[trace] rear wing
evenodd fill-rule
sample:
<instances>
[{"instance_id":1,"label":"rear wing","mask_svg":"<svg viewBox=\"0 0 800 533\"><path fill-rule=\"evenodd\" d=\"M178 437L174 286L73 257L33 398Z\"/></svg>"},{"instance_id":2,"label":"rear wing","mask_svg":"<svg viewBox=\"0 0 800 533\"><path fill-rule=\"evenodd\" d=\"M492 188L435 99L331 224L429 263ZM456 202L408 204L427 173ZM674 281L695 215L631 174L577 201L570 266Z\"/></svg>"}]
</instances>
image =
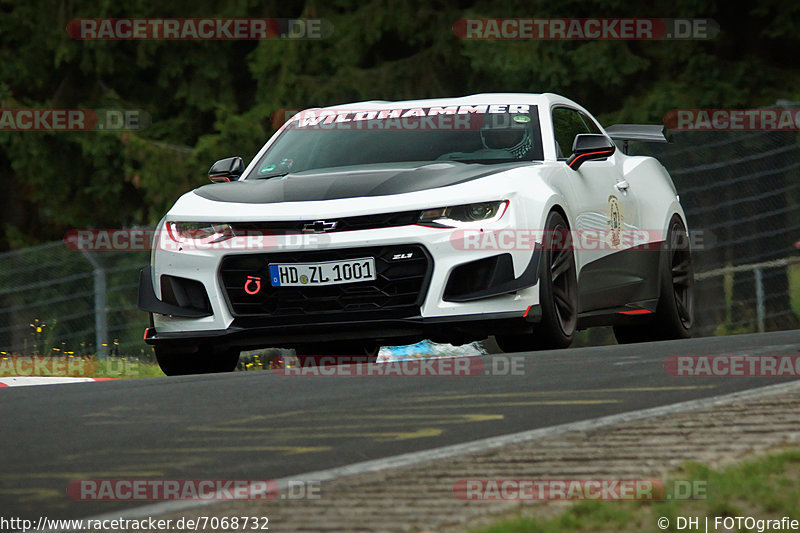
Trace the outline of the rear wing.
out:
<instances>
[{"instance_id":1,"label":"rear wing","mask_svg":"<svg viewBox=\"0 0 800 533\"><path fill-rule=\"evenodd\" d=\"M613 141L622 141L622 149L623 153L628 153L628 141L636 141L660 143L666 143L670 142L665 135L663 125L624 124L618 124L606 128L606 131Z\"/></svg>"}]
</instances>

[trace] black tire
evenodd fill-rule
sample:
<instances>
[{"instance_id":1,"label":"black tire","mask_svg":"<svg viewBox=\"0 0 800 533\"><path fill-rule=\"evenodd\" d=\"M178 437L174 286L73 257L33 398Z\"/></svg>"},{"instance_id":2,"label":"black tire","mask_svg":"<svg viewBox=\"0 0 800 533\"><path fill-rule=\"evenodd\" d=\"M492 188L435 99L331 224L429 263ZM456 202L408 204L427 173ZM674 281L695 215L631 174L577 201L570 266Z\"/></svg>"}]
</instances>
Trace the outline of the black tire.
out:
<instances>
[{"instance_id":1,"label":"black tire","mask_svg":"<svg viewBox=\"0 0 800 533\"><path fill-rule=\"evenodd\" d=\"M694 321L694 289L693 266L688 235L685 226L677 215L671 219L664 249L662 250L659 275L660 293L655 315L645 323L636 325L614 326L614 333L618 343L623 344L661 340L691 338Z\"/></svg>"},{"instance_id":2,"label":"black tire","mask_svg":"<svg viewBox=\"0 0 800 533\"><path fill-rule=\"evenodd\" d=\"M541 322L536 325L532 334L514 335L501 335L494 337L498 345L503 352L513 352L548 349L559 349L568 347L572 342L577 323L578 309L578 291L576 267L574 257L574 249L568 224L560 213L553 211L548 214L545 226L545 239L540 266L540 302L542 314Z\"/></svg>"},{"instance_id":3,"label":"black tire","mask_svg":"<svg viewBox=\"0 0 800 533\"><path fill-rule=\"evenodd\" d=\"M350 341L348 342L318 343L302 345L295 348L297 358L301 367L335 364L342 364L359 362L370 363L376 363L380 346L373 341Z\"/></svg>"},{"instance_id":4,"label":"black tire","mask_svg":"<svg viewBox=\"0 0 800 533\"><path fill-rule=\"evenodd\" d=\"M512 353L530 351L537 349L532 344L531 334L523 334L521 335L496 335L495 338L496 343L502 352L507 353Z\"/></svg>"},{"instance_id":5,"label":"black tire","mask_svg":"<svg viewBox=\"0 0 800 533\"><path fill-rule=\"evenodd\" d=\"M230 372L235 371L239 358L240 350L231 348L221 350L210 347L188 348L166 348L162 346L154 346L156 359L162 371L168 376L198 374Z\"/></svg>"}]
</instances>

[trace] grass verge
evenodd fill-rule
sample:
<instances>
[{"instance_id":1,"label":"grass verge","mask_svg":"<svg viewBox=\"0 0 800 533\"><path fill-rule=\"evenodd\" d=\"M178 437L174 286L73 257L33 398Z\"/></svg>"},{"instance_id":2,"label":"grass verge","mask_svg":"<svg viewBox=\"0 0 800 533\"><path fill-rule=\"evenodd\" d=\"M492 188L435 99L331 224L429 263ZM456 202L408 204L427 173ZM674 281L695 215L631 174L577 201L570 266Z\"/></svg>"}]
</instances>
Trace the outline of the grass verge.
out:
<instances>
[{"instance_id":1,"label":"grass verge","mask_svg":"<svg viewBox=\"0 0 800 533\"><path fill-rule=\"evenodd\" d=\"M687 464L672 478L672 482L697 481L703 482L708 491L704 499L684 500L644 501L576 502L555 516L548 512L549 517L541 517L546 512L543 506L528 506L517 511L514 516L503 519L483 529L473 530L473 533L541 533L581 532L705 531L705 517L709 518L709 531L714 531L715 517L753 517L757 519L779 520L783 517L800 521L800 448L786 450L717 470L695 463ZM680 527L682 519L695 518L699 519L699 527ZM759 531L758 527L752 528L717 529L721 531ZM669 520L666 528L658 527L659 518Z\"/></svg>"},{"instance_id":2,"label":"grass verge","mask_svg":"<svg viewBox=\"0 0 800 533\"><path fill-rule=\"evenodd\" d=\"M165 375L157 364L151 362L141 361L136 359L120 358L113 358L109 357L97 361L97 370L89 377L106 378L116 378L120 379L152 377L164 377Z\"/></svg>"}]
</instances>

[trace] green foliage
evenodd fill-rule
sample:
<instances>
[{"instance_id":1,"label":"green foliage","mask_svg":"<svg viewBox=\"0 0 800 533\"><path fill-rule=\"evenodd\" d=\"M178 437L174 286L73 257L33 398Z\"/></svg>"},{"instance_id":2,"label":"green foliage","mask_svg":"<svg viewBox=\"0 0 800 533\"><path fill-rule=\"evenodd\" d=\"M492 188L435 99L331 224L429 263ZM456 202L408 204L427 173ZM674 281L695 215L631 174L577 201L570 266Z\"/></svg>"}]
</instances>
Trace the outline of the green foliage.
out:
<instances>
[{"instance_id":1,"label":"green foliage","mask_svg":"<svg viewBox=\"0 0 800 533\"><path fill-rule=\"evenodd\" d=\"M3 107L82 108L134 108L146 111L154 120L149 128L125 133L90 132L68 133L0 132L0 164L9 192L3 204L5 217L0 249L59 238L71 227L112 227L153 224L181 193L206 182L204 175L213 160L237 154L250 159L276 127L269 116L276 111L372 99L400 99L471 94L479 92L559 92L582 103L605 121L660 121L668 110L683 107L747 107L773 104L778 98L798 100L798 64L787 59L800 43L797 2L771 0L735 10L713 0L658 0L647 4L610 0L588 4L570 0L403 1L264 2L231 0L220 5L209 0L183 4L162 4L141 0L120 3L107 0L56 3L33 0L29 2L4 2L0 28L0 95ZM722 30L717 38L706 41L463 41L454 36L451 25L461 17L634 17L714 17ZM335 32L325 40L211 41L82 41L72 39L64 29L71 19L102 17L320 17L332 22Z\"/></svg>"}]
</instances>

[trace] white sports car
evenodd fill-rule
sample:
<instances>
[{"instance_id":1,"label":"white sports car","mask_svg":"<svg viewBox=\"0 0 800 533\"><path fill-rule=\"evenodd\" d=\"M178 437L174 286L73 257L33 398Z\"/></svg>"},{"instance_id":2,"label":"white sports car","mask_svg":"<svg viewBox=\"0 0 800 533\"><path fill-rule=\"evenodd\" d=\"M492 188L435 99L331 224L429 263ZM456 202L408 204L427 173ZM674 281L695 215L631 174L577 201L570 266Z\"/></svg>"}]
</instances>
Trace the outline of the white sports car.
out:
<instances>
[{"instance_id":1,"label":"white sports car","mask_svg":"<svg viewBox=\"0 0 800 533\"><path fill-rule=\"evenodd\" d=\"M299 112L280 128L246 167L238 156L216 162L208 173L213 183L182 195L157 227L150 267L142 270L138 306L152 315L144 340L154 346L158 362L167 375L234 370L241 350L271 347L294 348L304 363L322 355L375 356L380 346L410 344L423 339L459 345L493 336L505 352L568 347L577 328L612 325L619 342L689 337L693 320L693 275L686 220L673 182L664 167L654 158L626 155L628 141L666 142L662 126L620 125L605 129L583 107L556 94L482 94L467 97L396 102L372 101Z\"/></svg>"}]
</instances>

